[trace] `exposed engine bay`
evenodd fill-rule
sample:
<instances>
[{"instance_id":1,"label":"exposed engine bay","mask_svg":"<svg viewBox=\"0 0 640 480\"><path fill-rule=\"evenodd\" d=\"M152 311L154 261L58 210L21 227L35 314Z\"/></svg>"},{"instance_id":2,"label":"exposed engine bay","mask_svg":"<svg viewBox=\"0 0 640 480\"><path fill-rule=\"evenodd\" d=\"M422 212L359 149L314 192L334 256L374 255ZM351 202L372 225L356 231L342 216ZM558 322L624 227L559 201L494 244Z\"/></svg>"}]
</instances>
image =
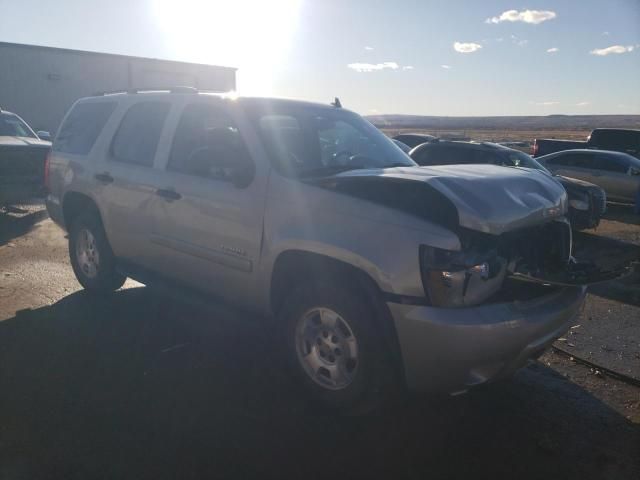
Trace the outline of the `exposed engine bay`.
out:
<instances>
[{"instance_id":1,"label":"exposed engine bay","mask_svg":"<svg viewBox=\"0 0 640 480\"><path fill-rule=\"evenodd\" d=\"M421 252L422 275L426 293L432 304L439 306L456 307L476 305L497 297L504 298L504 287L513 289L514 282L536 284L547 288L588 285L618 278L631 271L633 263L640 258L637 247L593 235L583 235L579 240L588 239L589 246L580 242L576 251L569 222L563 218L554 220L539 226L525 228L499 235L491 235L464 229L458 232L463 246L461 251L453 252L423 246ZM531 297L543 290L530 289ZM612 249L619 252L612 261ZM588 251L588 256L580 256Z\"/></svg>"},{"instance_id":2,"label":"exposed engine bay","mask_svg":"<svg viewBox=\"0 0 640 480\"><path fill-rule=\"evenodd\" d=\"M462 246L459 251L444 250L425 245L420 247L420 266L425 293L433 306L460 307L476 305L511 295L523 295L533 298L539 293L563 287L573 287L608 281L625 275L640 258L638 247L602 237L581 234L575 240L567 217L566 193L555 181L542 175L532 177L524 173L493 166L476 165L446 168L392 169L393 175L370 171L360 171L314 180L316 185L402 211L449 229L457 235ZM589 249L580 244L589 239ZM616 261L601 261L605 256Z\"/></svg>"}]
</instances>

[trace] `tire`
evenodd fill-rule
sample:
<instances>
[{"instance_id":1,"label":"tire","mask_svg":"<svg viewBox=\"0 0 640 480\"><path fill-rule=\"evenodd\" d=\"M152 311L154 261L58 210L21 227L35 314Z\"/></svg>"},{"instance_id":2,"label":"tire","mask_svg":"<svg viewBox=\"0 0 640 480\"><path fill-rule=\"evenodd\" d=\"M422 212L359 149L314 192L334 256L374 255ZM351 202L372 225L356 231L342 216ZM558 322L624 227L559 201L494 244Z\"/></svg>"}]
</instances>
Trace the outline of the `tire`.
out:
<instances>
[{"instance_id":1,"label":"tire","mask_svg":"<svg viewBox=\"0 0 640 480\"><path fill-rule=\"evenodd\" d=\"M72 267L78 282L88 291L101 294L113 292L124 284L126 277L116 271L116 260L108 241L98 213L93 210L86 210L78 215L72 222L69 231L69 254Z\"/></svg>"},{"instance_id":2,"label":"tire","mask_svg":"<svg viewBox=\"0 0 640 480\"><path fill-rule=\"evenodd\" d=\"M302 286L291 293L285 300L279 319L284 328L284 339L287 362L294 376L312 400L327 408L344 414L357 415L368 413L381 407L389 400L396 384L390 356L376 321L375 313L369 305L364 294L351 288L347 288L334 282L320 282ZM353 351L357 352L354 359Z\"/></svg>"}]
</instances>

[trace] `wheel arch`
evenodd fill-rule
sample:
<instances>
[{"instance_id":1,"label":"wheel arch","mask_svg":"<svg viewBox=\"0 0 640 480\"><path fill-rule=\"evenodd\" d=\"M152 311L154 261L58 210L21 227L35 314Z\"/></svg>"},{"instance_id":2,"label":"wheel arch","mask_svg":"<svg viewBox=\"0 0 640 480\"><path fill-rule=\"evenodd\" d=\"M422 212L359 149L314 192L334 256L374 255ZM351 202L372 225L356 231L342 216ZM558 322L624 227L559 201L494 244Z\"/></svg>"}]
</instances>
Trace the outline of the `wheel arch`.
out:
<instances>
[{"instance_id":1,"label":"wheel arch","mask_svg":"<svg viewBox=\"0 0 640 480\"><path fill-rule=\"evenodd\" d=\"M94 210L98 217L102 223L102 217L98 206L93 198L86 194L74 191L70 191L65 194L63 198L62 205L63 221L66 228L68 231L74 219L79 215L86 210Z\"/></svg>"},{"instance_id":2,"label":"wheel arch","mask_svg":"<svg viewBox=\"0 0 640 480\"><path fill-rule=\"evenodd\" d=\"M293 290L303 278L310 279L325 279L342 282L346 285L355 287L364 295L374 314L374 320L385 340L394 364L399 370L400 378L404 378L404 372L401 353L396 330L390 310L384 300L383 292L375 281L367 272L349 263L322 254L301 250L287 250L280 253L274 262L270 285L270 305L271 313L277 317L284 304L287 293Z\"/></svg>"}]
</instances>

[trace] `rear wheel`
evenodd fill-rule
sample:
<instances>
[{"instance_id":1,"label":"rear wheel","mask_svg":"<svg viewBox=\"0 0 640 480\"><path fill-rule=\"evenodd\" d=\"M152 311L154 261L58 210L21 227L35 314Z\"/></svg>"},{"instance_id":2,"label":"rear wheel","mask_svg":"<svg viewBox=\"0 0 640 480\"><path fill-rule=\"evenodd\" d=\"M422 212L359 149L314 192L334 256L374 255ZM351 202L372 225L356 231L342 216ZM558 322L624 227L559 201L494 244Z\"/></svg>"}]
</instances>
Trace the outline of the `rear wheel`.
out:
<instances>
[{"instance_id":1,"label":"rear wheel","mask_svg":"<svg viewBox=\"0 0 640 480\"><path fill-rule=\"evenodd\" d=\"M126 277L117 272L115 258L107 239L101 222L96 212L86 210L74 219L69 230L69 253L72 266L77 279L84 288L92 292L103 293L115 291L124 284Z\"/></svg>"},{"instance_id":2,"label":"rear wheel","mask_svg":"<svg viewBox=\"0 0 640 480\"><path fill-rule=\"evenodd\" d=\"M367 303L365 296L350 288L342 288L328 282L321 282L300 287L288 296L280 316L285 328L285 340L288 359L292 371L311 398L329 408L351 414L366 413L382 405L388 397L393 387L393 373L386 347L374 318L374 313Z\"/></svg>"}]
</instances>

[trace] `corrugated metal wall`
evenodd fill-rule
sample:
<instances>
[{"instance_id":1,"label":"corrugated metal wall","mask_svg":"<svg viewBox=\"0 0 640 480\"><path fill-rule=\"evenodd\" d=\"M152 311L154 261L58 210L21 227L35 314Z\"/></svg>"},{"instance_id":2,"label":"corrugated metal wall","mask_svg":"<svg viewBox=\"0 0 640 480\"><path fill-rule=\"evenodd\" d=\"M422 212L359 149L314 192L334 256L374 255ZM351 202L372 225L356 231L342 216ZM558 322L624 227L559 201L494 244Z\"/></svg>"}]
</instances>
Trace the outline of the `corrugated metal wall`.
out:
<instances>
[{"instance_id":1,"label":"corrugated metal wall","mask_svg":"<svg viewBox=\"0 0 640 480\"><path fill-rule=\"evenodd\" d=\"M107 54L6 43L0 42L0 107L18 114L28 122L34 130L47 130L54 134L66 111L76 99L104 91L124 90L131 88L162 87L186 85L205 90L225 92L235 89L235 69L231 68Z\"/></svg>"}]
</instances>

